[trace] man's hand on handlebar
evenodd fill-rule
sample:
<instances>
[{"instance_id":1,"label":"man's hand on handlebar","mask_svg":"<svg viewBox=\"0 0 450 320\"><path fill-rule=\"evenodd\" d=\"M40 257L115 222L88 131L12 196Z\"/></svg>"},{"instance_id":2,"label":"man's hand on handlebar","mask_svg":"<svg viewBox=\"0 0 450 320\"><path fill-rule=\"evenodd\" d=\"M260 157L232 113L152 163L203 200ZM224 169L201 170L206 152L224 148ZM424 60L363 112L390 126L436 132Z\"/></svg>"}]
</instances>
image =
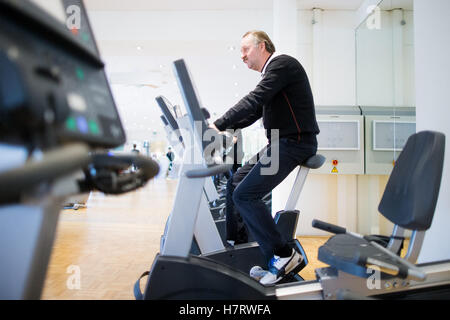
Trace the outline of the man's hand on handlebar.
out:
<instances>
[{"instance_id":1,"label":"man's hand on handlebar","mask_svg":"<svg viewBox=\"0 0 450 320\"><path fill-rule=\"evenodd\" d=\"M210 125L209 123L209 128L212 129L216 130L218 132L223 135L227 135L227 132L225 131L221 131L213 124L215 123L211 123ZM234 134L232 140L234 145L235 143L236 145L237 140L238 140L237 136L234 136Z\"/></svg>"},{"instance_id":2,"label":"man's hand on handlebar","mask_svg":"<svg viewBox=\"0 0 450 320\"><path fill-rule=\"evenodd\" d=\"M215 127L214 123L210 123L209 126L209 128L216 130L216 131L220 132L216 126Z\"/></svg>"}]
</instances>

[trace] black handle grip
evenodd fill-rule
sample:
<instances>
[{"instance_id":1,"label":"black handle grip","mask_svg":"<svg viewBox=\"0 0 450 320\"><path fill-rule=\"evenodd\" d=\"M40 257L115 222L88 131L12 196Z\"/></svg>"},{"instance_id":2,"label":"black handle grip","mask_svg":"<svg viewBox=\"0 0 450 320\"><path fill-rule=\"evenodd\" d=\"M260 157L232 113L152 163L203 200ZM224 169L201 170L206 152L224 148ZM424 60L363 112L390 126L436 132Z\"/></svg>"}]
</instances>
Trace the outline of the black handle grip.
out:
<instances>
[{"instance_id":1,"label":"black handle grip","mask_svg":"<svg viewBox=\"0 0 450 320\"><path fill-rule=\"evenodd\" d=\"M147 181L157 175L159 171L159 165L153 160L151 158L139 155L123 155L101 154L96 154L92 156L92 163L96 171L93 175L89 172L88 187L91 189L96 189L105 193L106 194L122 194L139 188L145 185ZM129 168L133 163L137 168L137 172L126 172L125 169Z\"/></svg>"},{"instance_id":2,"label":"black handle grip","mask_svg":"<svg viewBox=\"0 0 450 320\"><path fill-rule=\"evenodd\" d=\"M226 172L232 169L233 165L234 164L219 164L221 165L217 165L202 169L190 170L186 172L186 176L189 178L200 178L212 176L222 173Z\"/></svg>"},{"instance_id":3,"label":"black handle grip","mask_svg":"<svg viewBox=\"0 0 450 320\"><path fill-rule=\"evenodd\" d=\"M312 222L312 227L326 231L331 233L340 234L344 234L346 233L346 229L342 227L325 222L318 220L314 219Z\"/></svg>"},{"instance_id":4,"label":"black handle grip","mask_svg":"<svg viewBox=\"0 0 450 320\"><path fill-rule=\"evenodd\" d=\"M92 162L94 166L98 168L102 168L114 171L115 170L122 170L127 168L134 164L139 168L139 173L146 181L151 179L159 173L159 165L154 160L149 157L144 156L140 155L130 154L103 154L94 154L92 157Z\"/></svg>"}]
</instances>

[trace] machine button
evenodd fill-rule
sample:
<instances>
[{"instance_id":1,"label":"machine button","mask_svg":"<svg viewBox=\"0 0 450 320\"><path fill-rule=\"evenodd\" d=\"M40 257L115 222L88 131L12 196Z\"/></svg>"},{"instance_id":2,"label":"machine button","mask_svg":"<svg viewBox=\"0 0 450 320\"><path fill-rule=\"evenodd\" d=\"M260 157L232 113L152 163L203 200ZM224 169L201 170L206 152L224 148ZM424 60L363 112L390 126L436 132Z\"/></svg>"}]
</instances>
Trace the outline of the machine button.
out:
<instances>
[{"instance_id":1,"label":"machine button","mask_svg":"<svg viewBox=\"0 0 450 320\"><path fill-rule=\"evenodd\" d=\"M85 78L85 74L83 70L81 68L77 67L76 70L76 75L79 80L84 80Z\"/></svg>"},{"instance_id":2,"label":"machine button","mask_svg":"<svg viewBox=\"0 0 450 320\"><path fill-rule=\"evenodd\" d=\"M95 121L91 120L90 120L88 125L89 125L90 132L95 135L98 135L100 132L98 125Z\"/></svg>"},{"instance_id":3,"label":"machine button","mask_svg":"<svg viewBox=\"0 0 450 320\"><path fill-rule=\"evenodd\" d=\"M81 36L82 40L86 42L89 42L90 40L90 35L88 33L84 32L81 34Z\"/></svg>"},{"instance_id":4,"label":"machine button","mask_svg":"<svg viewBox=\"0 0 450 320\"><path fill-rule=\"evenodd\" d=\"M75 93L68 93L67 96L67 102L70 108L77 111L81 112L85 112L87 108L87 104L83 96L80 95Z\"/></svg>"},{"instance_id":5,"label":"machine button","mask_svg":"<svg viewBox=\"0 0 450 320\"><path fill-rule=\"evenodd\" d=\"M120 130L117 126L113 124L112 126L111 124L110 130L111 134L116 138L120 136L121 131Z\"/></svg>"},{"instance_id":6,"label":"machine button","mask_svg":"<svg viewBox=\"0 0 450 320\"><path fill-rule=\"evenodd\" d=\"M75 119L72 117L68 117L66 120L66 128L71 131L76 131L77 127Z\"/></svg>"},{"instance_id":7,"label":"machine button","mask_svg":"<svg viewBox=\"0 0 450 320\"><path fill-rule=\"evenodd\" d=\"M77 117L77 126L80 132L87 134L89 129L88 126L88 124L85 118L81 116Z\"/></svg>"}]
</instances>

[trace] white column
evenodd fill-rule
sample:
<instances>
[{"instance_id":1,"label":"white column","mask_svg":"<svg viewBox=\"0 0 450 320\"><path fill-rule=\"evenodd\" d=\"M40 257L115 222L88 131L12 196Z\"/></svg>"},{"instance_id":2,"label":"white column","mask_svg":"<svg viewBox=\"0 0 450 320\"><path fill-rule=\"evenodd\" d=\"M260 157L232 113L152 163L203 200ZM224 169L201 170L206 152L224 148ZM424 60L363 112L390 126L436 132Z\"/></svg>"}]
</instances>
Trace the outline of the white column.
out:
<instances>
[{"instance_id":1,"label":"white column","mask_svg":"<svg viewBox=\"0 0 450 320\"><path fill-rule=\"evenodd\" d=\"M324 104L324 97L326 97L326 93L324 92L325 74L325 54L323 49L324 47L324 37L323 14L323 9L313 9L311 19L313 24L312 47L313 67L312 84L313 96L315 97L315 101L316 105Z\"/></svg>"},{"instance_id":2,"label":"white column","mask_svg":"<svg viewBox=\"0 0 450 320\"><path fill-rule=\"evenodd\" d=\"M393 68L394 100L394 106L403 106L404 104L403 67L404 62L403 53L403 33L404 27L401 23L403 15L402 9L394 9L391 14L392 24L392 28L393 57Z\"/></svg>"},{"instance_id":3,"label":"white column","mask_svg":"<svg viewBox=\"0 0 450 320\"><path fill-rule=\"evenodd\" d=\"M277 50L275 51L297 57L297 40L298 36L297 27L297 0L273 0L273 18L274 24L273 33L273 41Z\"/></svg>"},{"instance_id":4,"label":"white column","mask_svg":"<svg viewBox=\"0 0 450 320\"><path fill-rule=\"evenodd\" d=\"M358 192L357 199L357 209L358 213L357 218L357 232L363 234L380 234L380 214L378 211L378 207L380 199L380 176L374 175L357 175L357 188Z\"/></svg>"},{"instance_id":5,"label":"white column","mask_svg":"<svg viewBox=\"0 0 450 320\"><path fill-rule=\"evenodd\" d=\"M357 175L339 175L337 178L337 225L345 227L349 231L353 232L357 232Z\"/></svg>"},{"instance_id":6,"label":"white column","mask_svg":"<svg viewBox=\"0 0 450 320\"><path fill-rule=\"evenodd\" d=\"M415 27L414 31L416 90L416 109L417 131L428 130L440 131L446 135L446 152L439 197L431 227L426 234L418 262L422 263L440 260L450 259L450 234L449 230L450 222L450 129L449 121L450 117L449 105L450 97L449 85L450 81L450 43L448 39L450 28L450 21L447 16L450 11L450 0L414 0L414 21Z\"/></svg>"}]
</instances>

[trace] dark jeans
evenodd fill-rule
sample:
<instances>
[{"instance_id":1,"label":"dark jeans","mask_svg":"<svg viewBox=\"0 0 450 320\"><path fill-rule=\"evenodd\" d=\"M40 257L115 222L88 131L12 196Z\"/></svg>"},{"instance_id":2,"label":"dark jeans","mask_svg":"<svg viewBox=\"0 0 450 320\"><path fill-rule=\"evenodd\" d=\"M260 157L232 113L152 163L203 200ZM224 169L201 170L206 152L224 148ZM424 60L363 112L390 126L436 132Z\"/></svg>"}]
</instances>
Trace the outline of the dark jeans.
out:
<instances>
[{"instance_id":1,"label":"dark jeans","mask_svg":"<svg viewBox=\"0 0 450 320\"><path fill-rule=\"evenodd\" d=\"M232 192L232 201L236 209L242 217L249 231L258 243L267 260L273 256L275 250L285 247L289 239L284 239L277 229L271 213L263 201L262 198L272 190L280 183L299 165L312 156L316 154L317 148L317 142L301 142L288 138L281 138L279 141L269 145L260 152L260 157L257 163L247 172L242 180ZM245 173L238 170L235 175ZM245 165L244 170L250 168ZM270 168L277 168L277 170L270 170ZM278 157L275 153L278 148ZM268 175L267 171L272 171Z\"/></svg>"},{"instance_id":2,"label":"dark jeans","mask_svg":"<svg viewBox=\"0 0 450 320\"><path fill-rule=\"evenodd\" d=\"M235 189L253 167L257 163L246 163L235 172L232 176L228 178L227 182L226 191L226 239L235 241L235 244L247 243L249 238L247 229L244 222L242 217L239 212L235 208L232 196Z\"/></svg>"},{"instance_id":3,"label":"dark jeans","mask_svg":"<svg viewBox=\"0 0 450 320\"><path fill-rule=\"evenodd\" d=\"M249 161L237 169L227 181L226 194L226 230L227 234L226 239L235 241L235 244L247 243L249 240L248 230L240 213L236 210L233 199L233 193L236 188L256 164L267 148L266 146L249 160Z\"/></svg>"}]
</instances>

